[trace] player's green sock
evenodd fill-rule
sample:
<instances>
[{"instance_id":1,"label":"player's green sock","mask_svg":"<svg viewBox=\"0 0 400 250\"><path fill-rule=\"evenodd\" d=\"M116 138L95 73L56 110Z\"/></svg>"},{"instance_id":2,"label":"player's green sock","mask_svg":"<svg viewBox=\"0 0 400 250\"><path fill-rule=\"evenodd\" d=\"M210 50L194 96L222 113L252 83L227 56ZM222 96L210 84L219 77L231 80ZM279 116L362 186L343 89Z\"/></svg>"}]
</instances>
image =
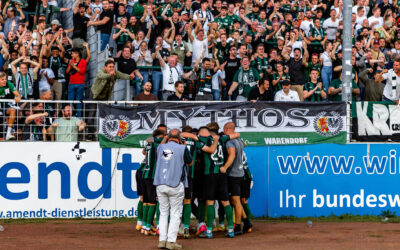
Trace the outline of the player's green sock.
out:
<instances>
[{"instance_id":1,"label":"player's green sock","mask_svg":"<svg viewBox=\"0 0 400 250\"><path fill-rule=\"evenodd\" d=\"M198 220L199 224L202 223L204 223L205 215L205 201L203 200L199 200L198 209Z\"/></svg>"},{"instance_id":2,"label":"player's green sock","mask_svg":"<svg viewBox=\"0 0 400 250\"><path fill-rule=\"evenodd\" d=\"M156 210L156 206L154 205L149 205L148 208L148 212L146 221L147 221L148 228L152 228L151 227L153 224L154 217Z\"/></svg>"},{"instance_id":3,"label":"player's green sock","mask_svg":"<svg viewBox=\"0 0 400 250\"><path fill-rule=\"evenodd\" d=\"M137 213L137 219L139 226L142 222L143 218L143 202L139 200L138 204Z\"/></svg>"},{"instance_id":4,"label":"player's green sock","mask_svg":"<svg viewBox=\"0 0 400 250\"><path fill-rule=\"evenodd\" d=\"M190 223L191 211L191 204L184 204L183 211L183 220L184 228L189 228Z\"/></svg>"},{"instance_id":5,"label":"player's green sock","mask_svg":"<svg viewBox=\"0 0 400 250\"><path fill-rule=\"evenodd\" d=\"M147 218L149 206L148 205L144 205L143 208L143 225L144 229L146 229L148 225L147 224L147 219L145 218Z\"/></svg>"},{"instance_id":6,"label":"player's green sock","mask_svg":"<svg viewBox=\"0 0 400 250\"><path fill-rule=\"evenodd\" d=\"M213 225L215 216L215 210L214 205L208 205L207 208L207 220L206 224L207 226L207 230L212 230Z\"/></svg>"},{"instance_id":7,"label":"player's green sock","mask_svg":"<svg viewBox=\"0 0 400 250\"><path fill-rule=\"evenodd\" d=\"M157 202L156 207L156 218L157 230L158 228L160 215L159 204L159 202Z\"/></svg>"},{"instance_id":8,"label":"player's green sock","mask_svg":"<svg viewBox=\"0 0 400 250\"><path fill-rule=\"evenodd\" d=\"M219 218L219 223L220 225L224 225L225 221L224 223L225 212L224 208L221 202L219 202L218 214Z\"/></svg>"},{"instance_id":9,"label":"player's green sock","mask_svg":"<svg viewBox=\"0 0 400 250\"><path fill-rule=\"evenodd\" d=\"M244 203L246 204L243 204L243 208L246 214L248 221L251 222L250 217L251 217L251 213L250 208L248 203Z\"/></svg>"},{"instance_id":10,"label":"player's green sock","mask_svg":"<svg viewBox=\"0 0 400 250\"><path fill-rule=\"evenodd\" d=\"M229 205L228 205L224 207L226 218L227 218L228 226L229 229L233 229L233 210L231 206Z\"/></svg>"}]
</instances>

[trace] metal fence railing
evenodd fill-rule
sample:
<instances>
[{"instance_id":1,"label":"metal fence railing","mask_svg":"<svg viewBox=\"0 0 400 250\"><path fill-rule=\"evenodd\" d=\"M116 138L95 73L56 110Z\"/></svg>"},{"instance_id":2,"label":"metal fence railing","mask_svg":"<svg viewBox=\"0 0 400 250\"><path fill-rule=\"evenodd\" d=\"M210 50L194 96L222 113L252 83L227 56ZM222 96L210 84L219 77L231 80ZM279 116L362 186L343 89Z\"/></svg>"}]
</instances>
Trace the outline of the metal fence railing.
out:
<instances>
[{"instance_id":1,"label":"metal fence railing","mask_svg":"<svg viewBox=\"0 0 400 250\"><path fill-rule=\"evenodd\" d=\"M24 100L17 104L11 100L2 100L0 103L0 141L94 141L98 140L97 131L98 133L98 105L101 103L125 106L132 106L140 104L144 104L157 103L150 101L143 101L139 102L135 101L60 101ZM351 104L347 103L347 125L346 129L347 133L347 143L355 142L352 138ZM218 103L213 101L212 103Z\"/></svg>"}]
</instances>

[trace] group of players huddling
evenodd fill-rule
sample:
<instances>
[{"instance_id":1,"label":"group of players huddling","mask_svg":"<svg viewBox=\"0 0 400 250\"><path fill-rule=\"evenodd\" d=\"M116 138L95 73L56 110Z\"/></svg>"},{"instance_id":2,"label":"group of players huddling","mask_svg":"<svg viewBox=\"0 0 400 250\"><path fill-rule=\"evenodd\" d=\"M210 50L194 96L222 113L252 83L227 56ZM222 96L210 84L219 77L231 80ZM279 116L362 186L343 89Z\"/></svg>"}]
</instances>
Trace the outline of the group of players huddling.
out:
<instances>
[{"instance_id":1,"label":"group of players huddling","mask_svg":"<svg viewBox=\"0 0 400 250\"><path fill-rule=\"evenodd\" d=\"M250 210L248 202L252 180L252 176L247 165L247 159L243 149L245 145L239 133L235 133L235 126L233 122L229 122L224 125L223 132L219 134L219 127L217 123L213 122L197 129L187 126L183 127L181 132L182 144L186 145L193 159L191 166L185 166L185 173L188 183L188 188L185 188L185 193L182 217L182 223L178 235L185 238L190 238L190 229L191 213L195 216L198 222L196 236L204 238L213 238L213 232L221 231L225 232L225 236L232 238L236 235L251 232L252 226L250 219ZM156 188L153 183L157 160L156 158L158 145L166 142L167 127L161 123L153 133L153 137L146 140L147 144L143 150L145 157L139 169L136 173L137 191L140 196L138 207L137 224L136 229L146 235L157 235L159 212L157 199ZM218 223L215 222L215 202L218 202ZM156 214L157 227L152 223ZM225 224L225 218L227 222L227 228Z\"/></svg>"}]
</instances>

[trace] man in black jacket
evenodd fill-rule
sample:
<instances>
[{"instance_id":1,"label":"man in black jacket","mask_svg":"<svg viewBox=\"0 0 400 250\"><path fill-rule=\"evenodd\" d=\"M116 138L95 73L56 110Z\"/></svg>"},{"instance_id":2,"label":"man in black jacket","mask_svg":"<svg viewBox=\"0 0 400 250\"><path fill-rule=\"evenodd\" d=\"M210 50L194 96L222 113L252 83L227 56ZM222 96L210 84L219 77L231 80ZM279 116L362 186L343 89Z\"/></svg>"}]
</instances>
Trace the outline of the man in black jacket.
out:
<instances>
[{"instance_id":1,"label":"man in black jacket","mask_svg":"<svg viewBox=\"0 0 400 250\"><path fill-rule=\"evenodd\" d=\"M250 92L248 98L248 100L253 102L260 101L273 101L274 99L273 89L270 86L270 84L267 78L263 78L258 82L258 86L253 88Z\"/></svg>"}]
</instances>

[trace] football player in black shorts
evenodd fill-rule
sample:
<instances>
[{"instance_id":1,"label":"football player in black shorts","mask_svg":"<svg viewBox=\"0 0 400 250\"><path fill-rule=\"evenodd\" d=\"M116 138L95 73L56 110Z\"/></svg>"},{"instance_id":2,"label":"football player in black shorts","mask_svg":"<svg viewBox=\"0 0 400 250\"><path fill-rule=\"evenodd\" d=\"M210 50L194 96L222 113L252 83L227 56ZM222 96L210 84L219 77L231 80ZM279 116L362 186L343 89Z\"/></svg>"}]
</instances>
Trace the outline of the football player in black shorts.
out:
<instances>
[{"instance_id":1,"label":"football player in black shorts","mask_svg":"<svg viewBox=\"0 0 400 250\"><path fill-rule=\"evenodd\" d=\"M250 219L251 213L250 208L248 202L249 197L250 199L250 193L252 181L252 175L248 166L246 154L243 151L243 169L244 167L245 174L241 182L241 193L240 197L244 215L242 216L244 225L243 226L243 233L247 233L252 231L252 224Z\"/></svg>"},{"instance_id":2,"label":"football player in black shorts","mask_svg":"<svg viewBox=\"0 0 400 250\"><path fill-rule=\"evenodd\" d=\"M156 213L156 206L157 200L156 189L153 184L156 167L157 159L157 149L158 145L165 142L165 131L161 129L156 129L153 133L153 142L148 144L144 149L146 154L145 159L145 166L142 171L143 173L142 177L143 189L143 205L144 203L143 212L143 223L141 232L147 235L156 235L157 230L152 227L155 213Z\"/></svg>"}]
</instances>

